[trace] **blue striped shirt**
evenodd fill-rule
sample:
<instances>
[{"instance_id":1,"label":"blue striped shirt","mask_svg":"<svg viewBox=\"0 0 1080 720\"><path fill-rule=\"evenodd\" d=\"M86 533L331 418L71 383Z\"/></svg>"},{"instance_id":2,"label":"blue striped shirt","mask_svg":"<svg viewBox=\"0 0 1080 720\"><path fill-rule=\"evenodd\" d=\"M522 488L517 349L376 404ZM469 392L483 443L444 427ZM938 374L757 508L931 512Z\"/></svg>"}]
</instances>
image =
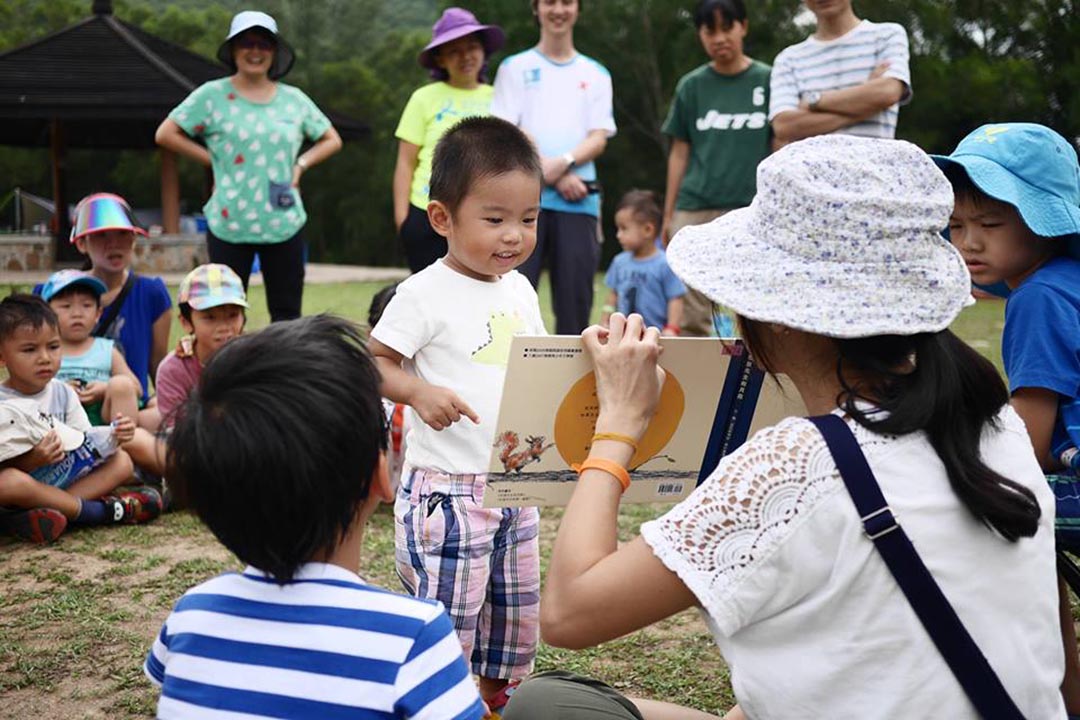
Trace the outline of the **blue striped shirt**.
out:
<instances>
[{"instance_id":1,"label":"blue striped shirt","mask_svg":"<svg viewBox=\"0 0 1080 720\"><path fill-rule=\"evenodd\" d=\"M441 603L402 596L367 585L358 576L332 564L309 563L303 566L294 581L281 587L251 566L242 574L228 573L187 591L167 619L143 666L149 679L161 688L157 717L194 719L301 718L413 718L429 720L481 719L485 712L452 626Z\"/></svg>"},{"instance_id":2,"label":"blue striped shirt","mask_svg":"<svg viewBox=\"0 0 1080 720\"><path fill-rule=\"evenodd\" d=\"M905 84L905 92L901 101L865 121L840 129L839 133L881 138L894 138L900 105L908 103L912 97L907 34L903 27L893 23L874 23L863 19L858 26L839 38L823 41L810 37L783 50L775 59L771 76L769 118L770 122L782 112L798 109L800 99L808 92L844 89L856 86L868 80L871 73L878 64L886 61L890 63L883 76L897 79Z\"/></svg>"}]
</instances>

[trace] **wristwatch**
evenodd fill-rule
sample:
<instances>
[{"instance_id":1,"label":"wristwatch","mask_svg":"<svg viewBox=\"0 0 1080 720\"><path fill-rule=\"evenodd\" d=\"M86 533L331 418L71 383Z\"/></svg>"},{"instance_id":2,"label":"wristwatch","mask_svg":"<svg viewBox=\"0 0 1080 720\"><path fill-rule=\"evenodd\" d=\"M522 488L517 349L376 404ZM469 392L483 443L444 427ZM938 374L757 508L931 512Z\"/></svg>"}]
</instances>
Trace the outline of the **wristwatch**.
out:
<instances>
[{"instance_id":1,"label":"wristwatch","mask_svg":"<svg viewBox=\"0 0 1080 720\"><path fill-rule=\"evenodd\" d=\"M573 168L576 164L576 160L572 152L566 152L562 157L567 163L567 169Z\"/></svg>"},{"instance_id":2,"label":"wristwatch","mask_svg":"<svg viewBox=\"0 0 1080 720\"><path fill-rule=\"evenodd\" d=\"M303 156L298 156L295 163L302 171L306 171L308 168L308 164Z\"/></svg>"},{"instance_id":3,"label":"wristwatch","mask_svg":"<svg viewBox=\"0 0 1080 720\"><path fill-rule=\"evenodd\" d=\"M804 96L810 111L816 111L822 98L822 91L808 91Z\"/></svg>"}]
</instances>

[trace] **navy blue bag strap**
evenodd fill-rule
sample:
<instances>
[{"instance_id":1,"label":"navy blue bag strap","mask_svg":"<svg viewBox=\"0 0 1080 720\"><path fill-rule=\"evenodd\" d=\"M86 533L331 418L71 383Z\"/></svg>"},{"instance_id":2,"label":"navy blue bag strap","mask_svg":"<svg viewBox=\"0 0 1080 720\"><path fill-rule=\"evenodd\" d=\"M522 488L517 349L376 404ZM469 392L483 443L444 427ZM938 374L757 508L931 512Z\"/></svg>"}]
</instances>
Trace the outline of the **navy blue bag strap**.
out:
<instances>
[{"instance_id":1,"label":"navy blue bag strap","mask_svg":"<svg viewBox=\"0 0 1080 720\"><path fill-rule=\"evenodd\" d=\"M1023 716L933 578L889 507L858 443L844 420L835 414L808 418L823 435L863 523L864 531L875 546L929 635L976 709L985 720L1023 720Z\"/></svg>"},{"instance_id":2,"label":"navy blue bag strap","mask_svg":"<svg viewBox=\"0 0 1080 720\"><path fill-rule=\"evenodd\" d=\"M128 276L120 291L113 301L107 307L92 332L93 337L108 337L111 327L116 320L135 282L135 272L130 270Z\"/></svg>"}]
</instances>

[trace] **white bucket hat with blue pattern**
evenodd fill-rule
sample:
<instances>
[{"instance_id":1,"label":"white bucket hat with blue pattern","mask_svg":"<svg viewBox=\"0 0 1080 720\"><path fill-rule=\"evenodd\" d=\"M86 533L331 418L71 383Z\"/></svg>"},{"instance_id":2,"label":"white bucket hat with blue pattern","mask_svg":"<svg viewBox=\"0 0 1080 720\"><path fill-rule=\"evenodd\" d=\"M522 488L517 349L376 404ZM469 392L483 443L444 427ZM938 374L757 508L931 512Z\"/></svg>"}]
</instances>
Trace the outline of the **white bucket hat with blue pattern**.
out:
<instances>
[{"instance_id":1,"label":"white bucket hat with blue pattern","mask_svg":"<svg viewBox=\"0 0 1080 720\"><path fill-rule=\"evenodd\" d=\"M953 208L952 186L928 155L916 146L903 141L827 135L792 143L763 161L757 170L757 194L749 207L730 212L708 224L687 227L677 232L666 253L671 268L684 282L718 303L745 317L841 339L890 334L907 335L944 330L971 300L971 278L961 256L942 236Z\"/></svg>"}]
</instances>

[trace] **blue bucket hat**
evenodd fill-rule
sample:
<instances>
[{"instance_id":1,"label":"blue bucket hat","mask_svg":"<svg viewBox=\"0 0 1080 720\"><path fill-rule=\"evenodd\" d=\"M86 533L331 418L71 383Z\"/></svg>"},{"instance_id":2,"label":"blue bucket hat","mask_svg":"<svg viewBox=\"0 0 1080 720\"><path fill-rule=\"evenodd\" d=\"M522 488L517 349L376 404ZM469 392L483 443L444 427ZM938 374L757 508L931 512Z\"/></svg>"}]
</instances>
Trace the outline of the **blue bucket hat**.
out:
<instances>
[{"instance_id":1,"label":"blue bucket hat","mask_svg":"<svg viewBox=\"0 0 1080 720\"><path fill-rule=\"evenodd\" d=\"M42 286L40 292L41 298L47 302L65 289L77 285L85 286L99 297L108 291L103 281L86 272L68 269L54 272Z\"/></svg>"},{"instance_id":2,"label":"blue bucket hat","mask_svg":"<svg viewBox=\"0 0 1080 720\"><path fill-rule=\"evenodd\" d=\"M1075 236L1069 239L1069 254L1080 259L1080 166L1075 149L1065 138L1045 126L1031 123L986 124L966 136L949 156L931 155L941 169L954 165L961 166L978 189L993 199L1010 204L1016 208L1026 226L1035 234L1044 237Z\"/></svg>"}]
</instances>

